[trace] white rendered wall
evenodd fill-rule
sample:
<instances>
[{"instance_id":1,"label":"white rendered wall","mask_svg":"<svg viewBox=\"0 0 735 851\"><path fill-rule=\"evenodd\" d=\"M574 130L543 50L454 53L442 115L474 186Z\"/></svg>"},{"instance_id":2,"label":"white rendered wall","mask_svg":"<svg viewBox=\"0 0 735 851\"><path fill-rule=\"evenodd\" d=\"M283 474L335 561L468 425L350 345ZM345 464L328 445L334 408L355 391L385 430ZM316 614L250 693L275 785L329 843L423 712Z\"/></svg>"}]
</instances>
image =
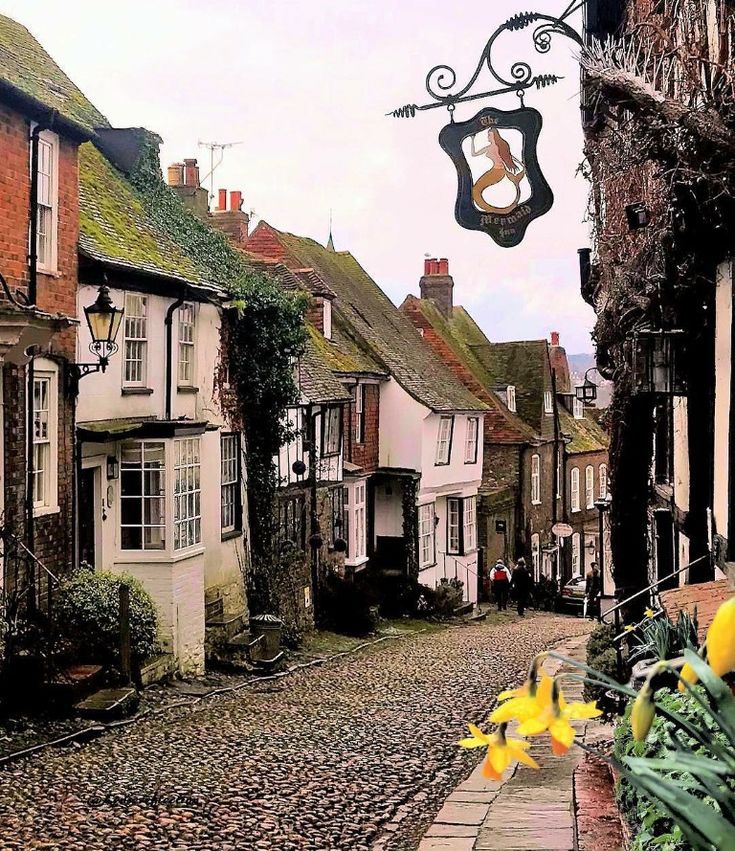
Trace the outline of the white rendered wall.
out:
<instances>
[{"instance_id":1,"label":"white rendered wall","mask_svg":"<svg viewBox=\"0 0 735 851\"><path fill-rule=\"evenodd\" d=\"M732 363L731 339L733 300L733 265L731 260L718 266L716 281L715 374L714 440L714 493L713 500L714 528L717 533L725 538L729 538L729 494L730 472L729 442L730 436L731 375Z\"/></svg>"},{"instance_id":2,"label":"white rendered wall","mask_svg":"<svg viewBox=\"0 0 735 851\"><path fill-rule=\"evenodd\" d=\"M422 457L423 421L430 411L410 396L393 378L380 384L379 429L379 466L417 470L421 469Z\"/></svg>"}]
</instances>

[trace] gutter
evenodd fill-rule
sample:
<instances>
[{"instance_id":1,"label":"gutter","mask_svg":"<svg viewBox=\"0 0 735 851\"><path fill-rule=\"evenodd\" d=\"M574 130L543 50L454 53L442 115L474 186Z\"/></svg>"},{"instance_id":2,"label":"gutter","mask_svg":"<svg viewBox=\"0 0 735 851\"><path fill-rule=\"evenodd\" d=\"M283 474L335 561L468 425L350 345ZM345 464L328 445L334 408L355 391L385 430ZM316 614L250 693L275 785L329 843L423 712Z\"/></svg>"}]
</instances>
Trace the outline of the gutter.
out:
<instances>
[{"instance_id":1,"label":"gutter","mask_svg":"<svg viewBox=\"0 0 735 851\"><path fill-rule=\"evenodd\" d=\"M184 304L185 300L186 290L168 307L164 322L165 326L166 348L165 401L165 420L171 420L172 402L172 391L173 353L172 336L173 314Z\"/></svg>"}]
</instances>

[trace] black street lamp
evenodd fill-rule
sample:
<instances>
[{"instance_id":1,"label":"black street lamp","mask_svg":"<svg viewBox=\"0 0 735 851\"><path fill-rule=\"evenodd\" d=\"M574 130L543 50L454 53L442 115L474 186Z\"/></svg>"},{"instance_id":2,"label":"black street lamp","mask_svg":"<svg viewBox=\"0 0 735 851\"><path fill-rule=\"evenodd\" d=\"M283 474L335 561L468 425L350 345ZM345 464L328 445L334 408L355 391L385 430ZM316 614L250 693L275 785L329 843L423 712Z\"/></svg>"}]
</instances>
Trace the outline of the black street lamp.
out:
<instances>
[{"instance_id":1,"label":"black street lamp","mask_svg":"<svg viewBox=\"0 0 735 851\"><path fill-rule=\"evenodd\" d=\"M604 516L611 504L611 497L609 493L603 497L595 501L594 505L599 514L599 552L600 574L600 583L601 597L605 595L605 552L604 529Z\"/></svg>"},{"instance_id":2,"label":"black street lamp","mask_svg":"<svg viewBox=\"0 0 735 851\"><path fill-rule=\"evenodd\" d=\"M99 288L97 298L94 303L84 308L84 312L92 340L89 346L90 352L98 358L97 363L82 363L76 364L79 378L98 371L105 372L111 356L117 352L118 348L116 341L124 313L124 309L115 306L110 297L109 289L105 284Z\"/></svg>"},{"instance_id":3,"label":"black street lamp","mask_svg":"<svg viewBox=\"0 0 735 851\"><path fill-rule=\"evenodd\" d=\"M641 329L633 333L630 339L631 350L631 363L634 383L633 392L639 394L656 394L669 396L686 395L686 385L684 375L685 353L685 332L680 329L663 330Z\"/></svg>"},{"instance_id":4,"label":"black street lamp","mask_svg":"<svg viewBox=\"0 0 735 851\"><path fill-rule=\"evenodd\" d=\"M598 385L593 382L588 376L590 372L597 367L590 367L585 373L583 383L575 387L575 392L576 398L584 404L590 405L596 401Z\"/></svg>"}]
</instances>

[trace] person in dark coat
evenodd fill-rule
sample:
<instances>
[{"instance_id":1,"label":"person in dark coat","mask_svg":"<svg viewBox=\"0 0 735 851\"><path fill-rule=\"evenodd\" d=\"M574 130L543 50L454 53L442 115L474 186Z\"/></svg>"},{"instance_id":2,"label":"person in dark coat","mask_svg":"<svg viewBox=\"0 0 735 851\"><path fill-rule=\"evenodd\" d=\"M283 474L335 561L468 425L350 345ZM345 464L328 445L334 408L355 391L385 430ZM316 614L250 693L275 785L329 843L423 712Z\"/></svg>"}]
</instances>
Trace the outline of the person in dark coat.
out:
<instances>
[{"instance_id":1,"label":"person in dark coat","mask_svg":"<svg viewBox=\"0 0 735 851\"><path fill-rule=\"evenodd\" d=\"M583 608L583 617L587 617L594 619L596 607L599 605L599 598L601 591L601 581L599 571L596 563L592 562L590 572L586 575L585 584L585 596Z\"/></svg>"},{"instance_id":2,"label":"person in dark coat","mask_svg":"<svg viewBox=\"0 0 735 851\"><path fill-rule=\"evenodd\" d=\"M520 558L514 568L512 580L512 587L517 605L517 609L519 616L524 616L533 584L531 576L526 567L524 558Z\"/></svg>"}]
</instances>

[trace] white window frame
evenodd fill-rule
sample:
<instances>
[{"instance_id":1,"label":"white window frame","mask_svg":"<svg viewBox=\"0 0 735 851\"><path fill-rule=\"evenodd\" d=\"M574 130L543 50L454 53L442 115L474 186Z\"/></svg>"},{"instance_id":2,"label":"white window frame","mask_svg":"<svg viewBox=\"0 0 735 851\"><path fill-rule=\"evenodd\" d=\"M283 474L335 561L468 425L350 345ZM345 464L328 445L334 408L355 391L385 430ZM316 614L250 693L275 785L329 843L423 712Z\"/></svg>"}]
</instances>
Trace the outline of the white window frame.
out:
<instances>
[{"instance_id":1,"label":"white window frame","mask_svg":"<svg viewBox=\"0 0 735 851\"><path fill-rule=\"evenodd\" d=\"M196 305L188 302L181 305L178 310L178 361L177 378L179 386L190 387L195 385L196 353Z\"/></svg>"},{"instance_id":2,"label":"white window frame","mask_svg":"<svg viewBox=\"0 0 735 851\"><path fill-rule=\"evenodd\" d=\"M531 537L531 553L533 576L534 581L538 581L540 576L541 562L540 537L538 533L534 533Z\"/></svg>"},{"instance_id":3,"label":"white window frame","mask_svg":"<svg viewBox=\"0 0 735 851\"><path fill-rule=\"evenodd\" d=\"M330 457L339 456L341 449L342 411L341 406L326 406L322 411L322 417L321 452L322 457Z\"/></svg>"},{"instance_id":4,"label":"white window frame","mask_svg":"<svg viewBox=\"0 0 735 851\"><path fill-rule=\"evenodd\" d=\"M332 339L332 305L331 300L327 298L322 298L322 313L323 335L325 339L330 340Z\"/></svg>"},{"instance_id":5,"label":"white window frame","mask_svg":"<svg viewBox=\"0 0 735 851\"><path fill-rule=\"evenodd\" d=\"M572 577L581 574L581 537L579 532L575 532L572 536Z\"/></svg>"},{"instance_id":6,"label":"white window frame","mask_svg":"<svg viewBox=\"0 0 735 851\"><path fill-rule=\"evenodd\" d=\"M479 417L468 417L466 424L465 446L464 459L464 464L477 464L479 429Z\"/></svg>"},{"instance_id":7,"label":"white window frame","mask_svg":"<svg viewBox=\"0 0 735 851\"><path fill-rule=\"evenodd\" d=\"M59 512L58 495L58 450L59 446L58 425L59 390L59 373L57 364L47 358L40 358L35 361L33 371L34 384L33 397L29 402L33 407L34 435L33 433L34 455L33 506L34 516ZM36 410L36 385L46 387L46 408L38 410L45 415L45 424L43 416L37 419ZM42 493L37 497L37 482L42 484ZM42 470L39 457L42 452L45 457Z\"/></svg>"},{"instance_id":8,"label":"white window frame","mask_svg":"<svg viewBox=\"0 0 735 851\"><path fill-rule=\"evenodd\" d=\"M220 521L222 534L237 532L241 531L240 500L240 434L236 433L221 433L220 440L221 463L220 468L221 475L220 484L221 500Z\"/></svg>"},{"instance_id":9,"label":"white window frame","mask_svg":"<svg viewBox=\"0 0 735 851\"><path fill-rule=\"evenodd\" d=\"M359 480L344 486L343 493L344 502L343 519L347 528L344 532L348 547L345 560L346 565L358 566L367 562L366 548L367 544L367 488L365 480Z\"/></svg>"},{"instance_id":10,"label":"white window frame","mask_svg":"<svg viewBox=\"0 0 735 851\"><path fill-rule=\"evenodd\" d=\"M59 211L58 188L59 152L59 137L51 131L44 130L39 133L38 166L38 200L37 223L37 241L38 271L56 275L58 269L58 227ZM50 226L49 240L46 251L42 251L42 222L44 210L48 211L48 218ZM49 175L42 171L45 159L48 163ZM48 153L47 160L44 152Z\"/></svg>"},{"instance_id":11,"label":"white window frame","mask_svg":"<svg viewBox=\"0 0 735 851\"><path fill-rule=\"evenodd\" d=\"M452 555L461 555L461 533L462 521L461 498L457 497L447 498L447 537L446 546L447 554Z\"/></svg>"},{"instance_id":12,"label":"white window frame","mask_svg":"<svg viewBox=\"0 0 735 851\"><path fill-rule=\"evenodd\" d=\"M463 501L462 507L463 517L463 539L462 546L464 555L473 552L477 549L477 501L475 496L468 496Z\"/></svg>"},{"instance_id":13,"label":"white window frame","mask_svg":"<svg viewBox=\"0 0 735 851\"><path fill-rule=\"evenodd\" d=\"M435 503L431 502L419 506L419 562L421 570L436 564L436 516Z\"/></svg>"},{"instance_id":14,"label":"white window frame","mask_svg":"<svg viewBox=\"0 0 735 851\"><path fill-rule=\"evenodd\" d=\"M561 499L563 486L563 449L560 447L557 452L556 465L556 499Z\"/></svg>"},{"instance_id":15,"label":"white window frame","mask_svg":"<svg viewBox=\"0 0 735 851\"><path fill-rule=\"evenodd\" d=\"M603 463L599 465L598 475L599 479L599 499L606 499L608 491L607 468L607 463Z\"/></svg>"},{"instance_id":16,"label":"white window frame","mask_svg":"<svg viewBox=\"0 0 735 851\"><path fill-rule=\"evenodd\" d=\"M437 441L435 459L435 466L448 465L451 460L451 453L454 424L454 416L441 416L438 427Z\"/></svg>"},{"instance_id":17,"label":"white window frame","mask_svg":"<svg viewBox=\"0 0 735 851\"><path fill-rule=\"evenodd\" d=\"M544 412L548 414L553 414L553 396L551 390L544 391Z\"/></svg>"},{"instance_id":18,"label":"white window frame","mask_svg":"<svg viewBox=\"0 0 735 851\"><path fill-rule=\"evenodd\" d=\"M357 383L355 387L355 444L362 445L365 441L365 421L364 417L365 397L365 384Z\"/></svg>"},{"instance_id":19,"label":"white window frame","mask_svg":"<svg viewBox=\"0 0 735 851\"><path fill-rule=\"evenodd\" d=\"M573 400L573 415L574 419L584 419L584 403L580 400L575 397Z\"/></svg>"},{"instance_id":20,"label":"white window frame","mask_svg":"<svg viewBox=\"0 0 735 851\"><path fill-rule=\"evenodd\" d=\"M168 449L165 440L138 440L125 442L122 447L120 469L120 514L119 518L120 540L120 548L123 553L139 553L143 552L158 553L166 552L168 536L168 504L167 483ZM122 509L126 501L141 500L141 523L123 523ZM141 482L141 493L127 497L123 492L123 484L126 471L140 472ZM124 547L122 530L126 528L141 528L141 547ZM146 469L160 472L160 485L158 493L147 493L146 488ZM140 446L140 466L126 466L123 455L126 446L131 447ZM146 450L149 447L162 450L163 466L147 466ZM150 522L146 522L146 513L147 502L153 503L158 502L160 522ZM162 533L160 546L146 545L146 529L160 529Z\"/></svg>"},{"instance_id":21,"label":"white window frame","mask_svg":"<svg viewBox=\"0 0 735 851\"><path fill-rule=\"evenodd\" d=\"M508 385L506 388L506 403L508 410L512 412L516 412L516 387L513 385Z\"/></svg>"},{"instance_id":22,"label":"white window frame","mask_svg":"<svg viewBox=\"0 0 735 851\"><path fill-rule=\"evenodd\" d=\"M572 512L579 512L581 509L580 494L580 471L578 467L572 467L570 474L570 508Z\"/></svg>"},{"instance_id":23,"label":"white window frame","mask_svg":"<svg viewBox=\"0 0 735 851\"><path fill-rule=\"evenodd\" d=\"M178 551L190 548L202 543L201 494L201 439L197 437L176 438L173 442L173 550Z\"/></svg>"},{"instance_id":24,"label":"white window frame","mask_svg":"<svg viewBox=\"0 0 735 851\"><path fill-rule=\"evenodd\" d=\"M594 483L594 469L592 465L587 465L585 469L585 486L586 508L589 509L594 509L595 494Z\"/></svg>"},{"instance_id":25,"label":"white window frame","mask_svg":"<svg viewBox=\"0 0 735 851\"><path fill-rule=\"evenodd\" d=\"M541 496L541 459L539 454L533 454L531 458L531 501L533 505L540 505L542 501Z\"/></svg>"},{"instance_id":26,"label":"white window frame","mask_svg":"<svg viewBox=\"0 0 735 851\"><path fill-rule=\"evenodd\" d=\"M122 366L123 387L145 387L147 382L148 350L147 326L148 322L148 296L134 292L125 292L124 332ZM128 364L140 364L140 375L136 368L134 377L129 378ZM140 313L133 311L133 304L142 309ZM131 357L132 352L136 353L136 357Z\"/></svg>"}]
</instances>

